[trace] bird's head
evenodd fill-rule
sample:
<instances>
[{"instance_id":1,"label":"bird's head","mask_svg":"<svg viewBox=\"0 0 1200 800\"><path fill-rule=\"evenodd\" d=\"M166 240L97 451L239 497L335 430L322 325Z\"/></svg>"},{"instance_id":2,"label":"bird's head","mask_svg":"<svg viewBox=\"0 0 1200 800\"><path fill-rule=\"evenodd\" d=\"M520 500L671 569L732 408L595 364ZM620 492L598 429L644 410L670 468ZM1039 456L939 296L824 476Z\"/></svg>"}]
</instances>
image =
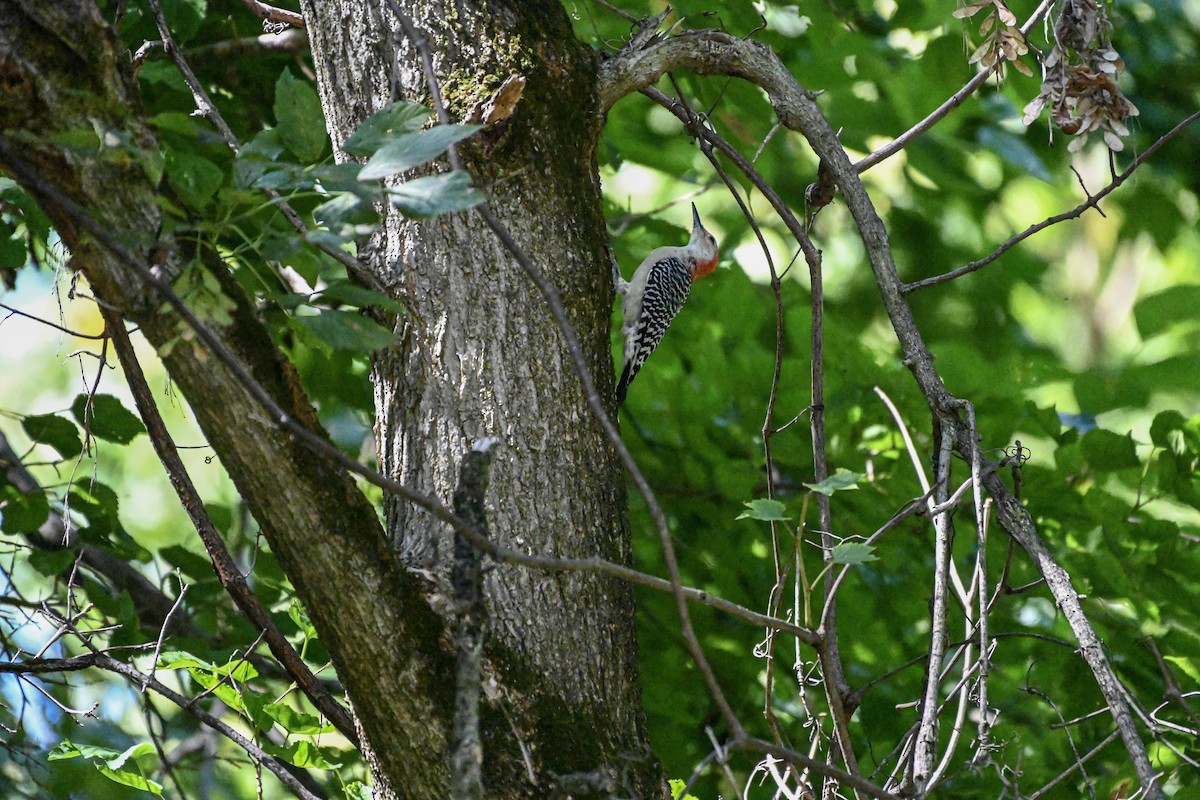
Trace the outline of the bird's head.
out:
<instances>
[{"instance_id":1,"label":"bird's head","mask_svg":"<svg viewBox=\"0 0 1200 800\"><path fill-rule=\"evenodd\" d=\"M695 204L693 202L693 228L687 249L694 263L692 274L693 282L711 273L716 268L719 255L718 245L714 236L704 228L700 220Z\"/></svg>"}]
</instances>

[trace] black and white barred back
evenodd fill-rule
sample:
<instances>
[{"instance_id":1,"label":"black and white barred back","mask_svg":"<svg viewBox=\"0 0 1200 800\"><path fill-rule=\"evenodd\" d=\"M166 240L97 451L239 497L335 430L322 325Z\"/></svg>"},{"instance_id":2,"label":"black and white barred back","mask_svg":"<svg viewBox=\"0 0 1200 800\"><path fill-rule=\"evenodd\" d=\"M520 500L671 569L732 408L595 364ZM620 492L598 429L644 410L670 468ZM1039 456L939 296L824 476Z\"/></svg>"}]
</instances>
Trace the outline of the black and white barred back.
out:
<instances>
[{"instance_id":1,"label":"black and white barred back","mask_svg":"<svg viewBox=\"0 0 1200 800\"><path fill-rule=\"evenodd\" d=\"M633 339L633 347L626 346L626 358L623 371L617 388L618 405L624 402L629 385L648 357L660 343L667 329L684 304L689 294L692 282L691 270L681 259L669 257L656 262L650 269L642 301L642 310Z\"/></svg>"}]
</instances>

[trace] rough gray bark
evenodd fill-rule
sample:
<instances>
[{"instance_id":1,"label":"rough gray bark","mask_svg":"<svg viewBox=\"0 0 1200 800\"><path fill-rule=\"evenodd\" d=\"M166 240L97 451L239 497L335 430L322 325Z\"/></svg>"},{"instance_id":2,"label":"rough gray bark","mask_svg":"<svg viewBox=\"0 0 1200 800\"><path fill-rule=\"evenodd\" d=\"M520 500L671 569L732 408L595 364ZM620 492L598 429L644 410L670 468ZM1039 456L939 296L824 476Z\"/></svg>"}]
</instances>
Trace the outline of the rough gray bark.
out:
<instances>
[{"instance_id":1,"label":"rough gray bark","mask_svg":"<svg viewBox=\"0 0 1200 800\"><path fill-rule=\"evenodd\" d=\"M569 557L600 556L623 564L630 559L623 480L614 455L588 408L559 331L531 282L475 214L468 212L416 223L391 214L365 254L377 276L405 306L399 345L376 359L374 374L380 459L385 473L423 492L448 498L464 453L481 436L499 437L487 500L490 529L497 543L534 553ZM525 90L511 119L485 130L462 151L468 168L498 216L560 291L595 373L611 386L609 327L612 294L593 152L603 119L595 92L596 62L576 41L558 2L438 2L399 3L428 39L452 119L461 120L513 74L526 79ZM632 592L629 587L594 575L539 572L501 565L486 576L489 629L485 653L495 667L517 738L528 748L539 786L524 785L526 767L484 740L485 787L496 796L547 796L547 779L578 797L610 792L645 798L661 791L661 779L646 746L636 671ZM369 113L397 99L431 102L418 53L383 0L316 0L305 5L321 96L335 150ZM402 500L387 501L388 532L406 564L445 577L454 552L449 528Z\"/></svg>"}]
</instances>

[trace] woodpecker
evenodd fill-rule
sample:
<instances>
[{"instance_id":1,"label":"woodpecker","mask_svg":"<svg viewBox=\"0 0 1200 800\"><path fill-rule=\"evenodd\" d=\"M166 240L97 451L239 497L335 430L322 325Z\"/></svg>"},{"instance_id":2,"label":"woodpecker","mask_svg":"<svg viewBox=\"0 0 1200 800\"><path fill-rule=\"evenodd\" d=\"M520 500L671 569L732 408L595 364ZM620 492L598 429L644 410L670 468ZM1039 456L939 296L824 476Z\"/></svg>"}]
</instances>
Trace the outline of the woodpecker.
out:
<instances>
[{"instance_id":1,"label":"woodpecker","mask_svg":"<svg viewBox=\"0 0 1200 800\"><path fill-rule=\"evenodd\" d=\"M622 331L624 346L623 369L616 391L618 404L623 404L629 386L647 358L659 344L668 327L687 299L692 283L712 272L718 262L718 247L714 236L703 227L694 203L692 204L693 226L689 243L683 247L661 247L654 250L644 259L627 284L618 276L618 293L623 294L622 317Z\"/></svg>"}]
</instances>

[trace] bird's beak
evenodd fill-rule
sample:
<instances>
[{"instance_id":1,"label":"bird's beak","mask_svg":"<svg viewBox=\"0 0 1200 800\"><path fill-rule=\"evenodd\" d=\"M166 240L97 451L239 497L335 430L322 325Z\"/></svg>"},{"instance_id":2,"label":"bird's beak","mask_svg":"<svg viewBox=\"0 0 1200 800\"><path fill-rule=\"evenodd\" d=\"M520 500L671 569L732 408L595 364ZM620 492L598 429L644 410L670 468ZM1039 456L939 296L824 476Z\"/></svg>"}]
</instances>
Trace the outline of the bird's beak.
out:
<instances>
[{"instance_id":1,"label":"bird's beak","mask_svg":"<svg viewBox=\"0 0 1200 800\"><path fill-rule=\"evenodd\" d=\"M693 219L694 228L703 228L695 203L692 203Z\"/></svg>"}]
</instances>

